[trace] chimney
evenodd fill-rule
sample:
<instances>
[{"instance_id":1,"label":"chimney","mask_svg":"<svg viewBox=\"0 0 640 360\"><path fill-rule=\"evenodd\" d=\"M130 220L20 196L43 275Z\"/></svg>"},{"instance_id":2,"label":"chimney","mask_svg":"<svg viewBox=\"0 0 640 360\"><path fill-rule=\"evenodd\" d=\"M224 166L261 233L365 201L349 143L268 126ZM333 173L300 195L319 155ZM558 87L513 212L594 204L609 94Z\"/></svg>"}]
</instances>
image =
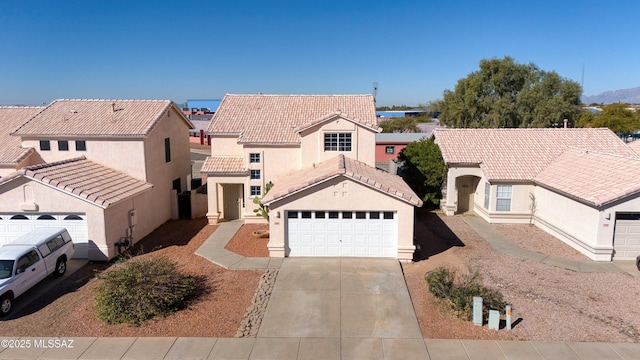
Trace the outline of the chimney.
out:
<instances>
[{"instance_id":1,"label":"chimney","mask_svg":"<svg viewBox=\"0 0 640 360\"><path fill-rule=\"evenodd\" d=\"M564 128L566 129L568 126L568 119L565 118L563 121L564 123Z\"/></svg>"}]
</instances>

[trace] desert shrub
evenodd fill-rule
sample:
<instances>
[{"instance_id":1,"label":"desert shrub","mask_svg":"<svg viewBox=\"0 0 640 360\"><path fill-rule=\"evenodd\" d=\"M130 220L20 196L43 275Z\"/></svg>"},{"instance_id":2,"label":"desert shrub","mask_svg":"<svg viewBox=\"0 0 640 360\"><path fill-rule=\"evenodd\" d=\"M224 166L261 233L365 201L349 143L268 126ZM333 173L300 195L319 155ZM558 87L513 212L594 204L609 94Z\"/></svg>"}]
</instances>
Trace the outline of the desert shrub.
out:
<instances>
[{"instance_id":1,"label":"desert shrub","mask_svg":"<svg viewBox=\"0 0 640 360\"><path fill-rule=\"evenodd\" d=\"M438 299L449 305L455 314L459 317L466 320L471 320L473 316L473 297L478 296L483 297L483 317L486 318L490 309L500 310L504 308L505 304L501 293L493 289L488 288L480 283L480 275L478 271L472 271L468 274L460 277L455 270L450 270L444 267L440 267L435 270L429 272L424 276L429 286L429 291Z\"/></svg>"},{"instance_id":2,"label":"desert shrub","mask_svg":"<svg viewBox=\"0 0 640 360\"><path fill-rule=\"evenodd\" d=\"M163 257L146 259L131 259L116 265L98 276L99 282L96 288L95 300L97 313L100 319L110 324L119 323L139 324L157 316L164 316L187 307L189 303L206 289L204 278L184 273L179 270L177 264Z\"/></svg>"}]
</instances>

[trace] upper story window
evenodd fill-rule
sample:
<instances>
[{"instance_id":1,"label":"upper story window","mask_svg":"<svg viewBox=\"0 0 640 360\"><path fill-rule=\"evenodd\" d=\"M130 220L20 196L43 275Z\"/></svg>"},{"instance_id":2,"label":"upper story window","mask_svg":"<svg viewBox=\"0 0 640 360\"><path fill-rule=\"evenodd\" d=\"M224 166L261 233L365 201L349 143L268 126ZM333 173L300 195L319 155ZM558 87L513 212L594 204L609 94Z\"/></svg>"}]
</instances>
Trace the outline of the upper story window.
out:
<instances>
[{"instance_id":1,"label":"upper story window","mask_svg":"<svg viewBox=\"0 0 640 360\"><path fill-rule=\"evenodd\" d=\"M170 162L171 160L171 155L170 142L170 138L166 138L164 139L165 151L165 162Z\"/></svg>"},{"instance_id":2,"label":"upper story window","mask_svg":"<svg viewBox=\"0 0 640 360\"><path fill-rule=\"evenodd\" d=\"M352 133L324 133L324 151L351 151L352 147Z\"/></svg>"},{"instance_id":3,"label":"upper story window","mask_svg":"<svg viewBox=\"0 0 640 360\"><path fill-rule=\"evenodd\" d=\"M86 151L86 141L82 140L76 140L75 143L75 147L76 151Z\"/></svg>"},{"instance_id":4,"label":"upper story window","mask_svg":"<svg viewBox=\"0 0 640 360\"><path fill-rule=\"evenodd\" d=\"M253 164L257 164L261 163L261 158L260 153L250 153L250 157L249 162Z\"/></svg>"},{"instance_id":5,"label":"upper story window","mask_svg":"<svg viewBox=\"0 0 640 360\"><path fill-rule=\"evenodd\" d=\"M386 146L385 149L385 153L388 154L394 154L395 152L395 146Z\"/></svg>"},{"instance_id":6,"label":"upper story window","mask_svg":"<svg viewBox=\"0 0 640 360\"><path fill-rule=\"evenodd\" d=\"M51 150L50 140L40 140L39 142L40 150L43 151L47 151Z\"/></svg>"},{"instance_id":7,"label":"upper story window","mask_svg":"<svg viewBox=\"0 0 640 360\"><path fill-rule=\"evenodd\" d=\"M261 179L261 171L259 170L250 170L250 179L253 180L257 180Z\"/></svg>"},{"instance_id":8,"label":"upper story window","mask_svg":"<svg viewBox=\"0 0 640 360\"><path fill-rule=\"evenodd\" d=\"M511 209L512 189L512 185L497 185L496 198L496 211L510 211Z\"/></svg>"},{"instance_id":9,"label":"upper story window","mask_svg":"<svg viewBox=\"0 0 640 360\"><path fill-rule=\"evenodd\" d=\"M61 151L68 151L69 149L69 144L67 140L59 140L58 143L58 150Z\"/></svg>"}]
</instances>

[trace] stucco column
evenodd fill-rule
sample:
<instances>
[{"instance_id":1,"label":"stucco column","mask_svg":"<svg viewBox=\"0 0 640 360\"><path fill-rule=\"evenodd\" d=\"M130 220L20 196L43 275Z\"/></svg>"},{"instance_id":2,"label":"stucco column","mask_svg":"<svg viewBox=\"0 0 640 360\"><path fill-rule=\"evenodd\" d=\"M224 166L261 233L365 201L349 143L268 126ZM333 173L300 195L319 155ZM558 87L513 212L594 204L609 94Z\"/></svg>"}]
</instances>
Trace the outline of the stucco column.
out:
<instances>
[{"instance_id":1,"label":"stucco column","mask_svg":"<svg viewBox=\"0 0 640 360\"><path fill-rule=\"evenodd\" d=\"M441 202L441 208L445 215L450 216L454 215L457 208L457 198L458 196L456 186L456 177L454 177L450 168L447 173L446 186L446 197L444 202Z\"/></svg>"},{"instance_id":2,"label":"stucco column","mask_svg":"<svg viewBox=\"0 0 640 360\"><path fill-rule=\"evenodd\" d=\"M220 212L218 208L218 183L213 181L207 181L207 190L208 206L208 210L206 216L210 225L214 225L218 223L220 215Z\"/></svg>"}]
</instances>

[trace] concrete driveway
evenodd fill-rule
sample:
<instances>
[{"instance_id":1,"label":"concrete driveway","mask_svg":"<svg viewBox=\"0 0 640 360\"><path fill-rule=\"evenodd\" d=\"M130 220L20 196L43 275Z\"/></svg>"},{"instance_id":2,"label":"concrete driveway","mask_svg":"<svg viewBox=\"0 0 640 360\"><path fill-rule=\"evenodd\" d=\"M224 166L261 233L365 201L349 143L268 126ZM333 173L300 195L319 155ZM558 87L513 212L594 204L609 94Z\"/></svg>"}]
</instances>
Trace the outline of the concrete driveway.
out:
<instances>
[{"instance_id":1,"label":"concrete driveway","mask_svg":"<svg viewBox=\"0 0 640 360\"><path fill-rule=\"evenodd\" d=\"M424 349L424 344L417 320L400 265L397 260L388 259L326 258L285 258L280 268L257 338L301 338L301 346L307 346L321 352L342 349L343 353L349 347L375 346L383 344L382 339L386 342L385 346L405 348L415 346Z\"/></svg>"}]
</instances>

